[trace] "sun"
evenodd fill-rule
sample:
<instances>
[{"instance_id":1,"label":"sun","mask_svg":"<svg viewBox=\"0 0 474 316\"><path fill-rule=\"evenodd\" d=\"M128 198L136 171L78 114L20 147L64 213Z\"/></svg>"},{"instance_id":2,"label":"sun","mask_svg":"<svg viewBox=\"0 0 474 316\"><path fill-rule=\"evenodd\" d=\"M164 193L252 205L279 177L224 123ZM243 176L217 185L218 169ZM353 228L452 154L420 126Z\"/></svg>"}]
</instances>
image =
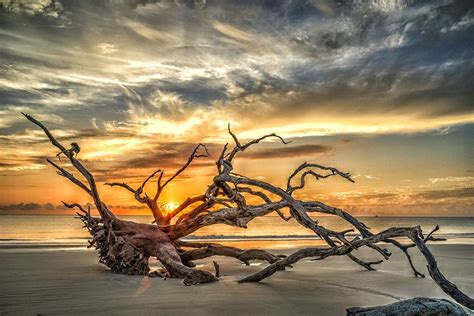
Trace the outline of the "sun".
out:
<instances>
[{"instance_id":1,"label":"sun","mask_svg":"<svg viewBox=\"0 0 474 316\"><path fill-rule=\"evenodd\" d=\"M172 201L168 201L170 202L165 203L164 207L165 209L168 213L176 209L179 205L179 203Z\"/></svg>"}]
</instances>

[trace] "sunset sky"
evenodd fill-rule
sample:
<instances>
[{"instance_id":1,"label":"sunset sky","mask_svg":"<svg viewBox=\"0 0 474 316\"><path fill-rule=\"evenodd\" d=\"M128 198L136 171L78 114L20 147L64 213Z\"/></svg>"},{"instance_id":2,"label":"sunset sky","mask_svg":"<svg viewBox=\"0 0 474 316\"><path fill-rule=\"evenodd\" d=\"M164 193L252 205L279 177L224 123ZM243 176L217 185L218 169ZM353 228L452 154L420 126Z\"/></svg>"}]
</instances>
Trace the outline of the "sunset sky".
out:
<instances>
[{"instance_id":1,"label":"sunset sky","mask_svg":"<svg viewBox=\"0 0 474 316\"><path fill-rule=\"evenodd\" d=\"M340 179L312 180L299 197L324 201L361 215L474 216L474 1L397 1L379 0L359 5L350 0L221 1L71 0L0 0L0 214L47 214L72 213L58 206L61 200L85 204L92 200L53 170L44 160L58 153L41 131L23 117L20 112L27 112L43 122L67 145L74 141L81 145L79 157L96 177L104 201L120 214L148 214L125 190L102 186L105 181L124 181L136 187L154 169L165 168L167 176L181 166L197 143L202 142L208 146L211 158L198 160L162 194L162 203L180 202L190 195L202 193L216 172L214 162L225 142L233 142L227 133L227 122L243 141L274 132L293 142L285 146L278 142L265 142L243 154L236 160L236 172L282 185L295 167L305 161L334 166L353 175L355 184Z\"/></svg>"}]
</instances>

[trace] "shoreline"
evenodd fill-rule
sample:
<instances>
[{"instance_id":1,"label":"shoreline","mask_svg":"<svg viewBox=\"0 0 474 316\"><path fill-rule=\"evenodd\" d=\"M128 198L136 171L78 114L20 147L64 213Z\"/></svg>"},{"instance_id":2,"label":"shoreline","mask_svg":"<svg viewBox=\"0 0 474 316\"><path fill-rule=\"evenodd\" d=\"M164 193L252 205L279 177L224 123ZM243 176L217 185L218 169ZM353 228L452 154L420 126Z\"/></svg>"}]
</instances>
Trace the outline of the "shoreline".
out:
<instances>
[{"instance_id":1,"label":"shoreline","mask_svg":"<svg viewBox=\"0 0 474 316\"><path fill-rule=\"evenodd\" d=\"M182 238L186 241L215 243L247 249L251 248L264 249L289 249L297 247L320 247L328 246L318 236L306 236L217 236L203 236L191 236L194 238ZM87 240L91 239L87 237L79 237L75 238L71 238L48 241L29 239L0 239L0 253L10 251L25 252L30 251L67 250L76 251L85 250L83 251L92 250L87 248ZM467 234L456 234L455 238L452 234L435 234L434 237L447 239L428 243L431 245L474 245L474 234L469 233ZM382 246L388 244L381 242ZM71 239L76 241L71 243ZM401 239L402 243L405 240Z\"/></svg>"},{"instance_id":2,"label":"shoreline","mask_svg":"<svg viewBox=\"0 0 474 316\"><path fill-rule=\"evenodd\" d=\"M266 263L255 261L249 267L232 258L216 257L196 261L197 268L213 271L212 259L219 263L223 277L216 283L185 287L181 280L119 275L108 272L105 266L98 264L96 251L43 251L34 252L25 251L15 252L4 252L0 261L0 313L17 314L139 314L143 315L161 313L168 315L179 315L190 313L197 315L223 315L246 314L273 315L344 315L346 308L357 306L369 306L387 304L399 300L419 296L448 298L428 276L424 279L414 278L405 257L401 252L394 250L391 258L378 267L376 272L365 271L345 257L333 257L320 261L303 260L287 271L281 271L259 283L237 284L237 280L264 267ZM474 245L458 244L433 244L429 245L437 259L443 273L462 290L471 297L474 293ZM410 251L417 267L426 273L424 259L415 251ZM359 249L356 254L365 260L378 257L369 249ZM278 254L289 254L299 247L269 250ZM151 265L155 269L158 264L154 259Z\"/></svg>"}]
</instances>

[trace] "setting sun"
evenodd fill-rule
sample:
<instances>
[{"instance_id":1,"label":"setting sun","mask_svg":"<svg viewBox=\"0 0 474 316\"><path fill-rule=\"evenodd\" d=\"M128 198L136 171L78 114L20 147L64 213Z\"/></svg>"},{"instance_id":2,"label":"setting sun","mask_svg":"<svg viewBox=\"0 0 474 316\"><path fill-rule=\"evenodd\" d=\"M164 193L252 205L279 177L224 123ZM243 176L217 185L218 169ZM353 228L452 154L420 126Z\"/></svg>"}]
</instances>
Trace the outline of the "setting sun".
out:
<instances>
[{"instance_id":1,"label":"setting sun","mask_svg":"<svg viewBox=\"0 0 474 316\"><path fill-rule=\"evenodd\" d=\"M172 201L165 203L164 206L165 209L168 213L172 211L178 207L179 205L179 203Z\"/></svg>"}]
</instances>

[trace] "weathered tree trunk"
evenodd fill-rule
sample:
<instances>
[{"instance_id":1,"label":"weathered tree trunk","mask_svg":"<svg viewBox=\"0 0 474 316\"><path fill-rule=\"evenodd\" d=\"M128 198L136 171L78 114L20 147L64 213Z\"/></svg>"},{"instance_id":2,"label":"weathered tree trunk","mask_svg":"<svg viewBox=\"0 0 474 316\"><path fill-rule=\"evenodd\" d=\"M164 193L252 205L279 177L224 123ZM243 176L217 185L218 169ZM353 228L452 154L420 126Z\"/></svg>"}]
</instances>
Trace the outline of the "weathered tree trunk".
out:
<instances>
[{"instance_id":1,"label":"weathered tree trunk","mask_svg":"<svg viewBox=\"0 0 474 316\"><path fill-rule=\"evenodd\" d=\"M172 277L184 279L185 284L196 284L217 281L215 276L206 271L192 269L184 264L175 246L166 234L155 225L143 224L117 219L111 219L105 222L99 219L91 217L89 211L81 213L77 213L91 233L93 239L89 246L95 246L99 253L99 261L109 267L112 272L124 274L135 274L142 275L147 274L150 270L148 264L149 257L156 257L162 264L171 278ZM73 206L65 203L66 206L71 207Z\"/></svg>"},{"instance_id":2,"label":"weathered tree trunk","mask_svg":"<svg viewBox=\"0 0 474 316\"><path fill-rule=\"evenodd\" d=\"M409 248L417 248L425 257L429 274L445 293L464 306L474 309L474 301L444 277L426 243L437 240L431 235L440 228L436 228L425 237L420 227L391 228L376 234L371 232L367 226L349 213L318 201L303 201L294 197L293 192L304 188L306 179L309 175L317 180L335 176L354 182L349 173L342 172L335 168L304 162L288 178L286 188L278 187L267 182L253 179L233 172L233 159L248 148L268 138L276 138L284 144L289 143L276 134L269 134L242 144L229 128L229 133L236 145L230 150L226 144L216 162L217 173L208 188L202 195L190 197L170 213L164 212L159 202L160 195L169 183L182 173L196 158L210 156L204 144L197 144L185 165L164 181L164 170L158 169L145 179L136 190L125 183L105 183L110 186L124 188L133 194L137 202L147 205L155 219L154 224L139 224L117 218L101 199L93 176L75 156L79 147L75 142L72 149L66 149L49 131L43 124L25 113L26 118L41 128L54 146L63 154L86 181L80 179L50 159L46 160L58 170L58 174L67 178L91 196L100 217L94 217L79 205L63 203L68 207L79 209L78 215L92 236L89 246L98 249L100 263L107 265L114 273L146 275L149 271L148 258L155 257L161 262L165 270L165 276L183 279L187 285L218 281L219 265L215 262L216 275L193 268L193 261L217 255L233 257L248 265L251 260L265 260L270 265L238 282L257 282L307 257L319 260L332 256L344 255L368 270L376 270L372 267L390 258L391 253L378 244L389 243L400 249L406 256L416 278L425 276L415 268L408 252ZM299 250L287 257L279 256L257 249L244 250L212 243L196 243L186 242L180 239L206 226L217 224L223 224L245 228L252 219L274 212L285 221L293 219L303 226L311 230L326 243L328 247L308 248ZM335 231L325 228L309 215L315 213L330 214L339 217L352 225L353 229L342 231ZM352 252L359 247L368 247L379 253L382 259L374 262L366 262L356 257ZM152 198L143 193L146 184L154 177L158 178L156 193ZM290 217L283 215L282 209L290 209ZM355 231L359 234L351 239L347 234ZM262 201L251 203L249 197ZM402 243L402 239L411 243Z\"/></svg>"}]
</instances>

